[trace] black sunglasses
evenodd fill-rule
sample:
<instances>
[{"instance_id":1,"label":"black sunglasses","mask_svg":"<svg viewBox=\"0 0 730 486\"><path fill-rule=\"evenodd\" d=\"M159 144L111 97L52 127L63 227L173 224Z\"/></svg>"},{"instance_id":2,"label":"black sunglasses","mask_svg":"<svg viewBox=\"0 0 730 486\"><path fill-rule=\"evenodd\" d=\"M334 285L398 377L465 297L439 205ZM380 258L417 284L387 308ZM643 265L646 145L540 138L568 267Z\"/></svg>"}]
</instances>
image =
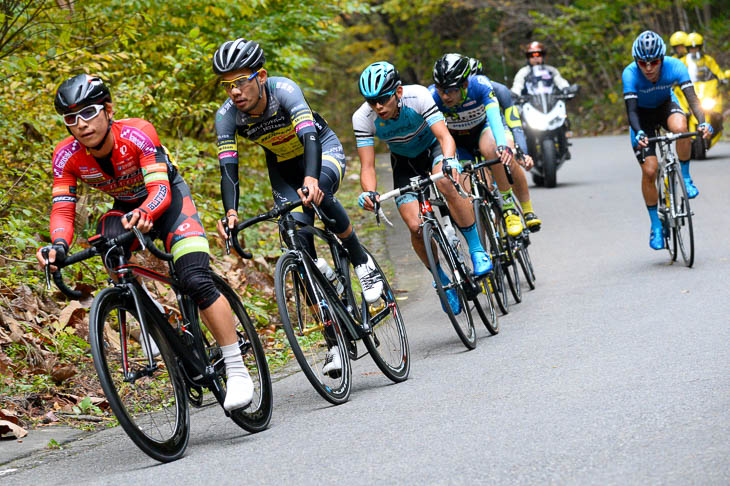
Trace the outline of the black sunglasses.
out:
<instances>
[{"instance_id":1,"label":"black sunglasses","mask_svg":"<svg viewBox=\"0 0 730 486\"><path fill-rule=\"evenodd\" d=\"M366 98L366 102L369 104L375 106L373 105L379 104L383 105L388 102L395 93L396 92L391 92L391 93L372 98Z\"/></svg>"}]
</instances>

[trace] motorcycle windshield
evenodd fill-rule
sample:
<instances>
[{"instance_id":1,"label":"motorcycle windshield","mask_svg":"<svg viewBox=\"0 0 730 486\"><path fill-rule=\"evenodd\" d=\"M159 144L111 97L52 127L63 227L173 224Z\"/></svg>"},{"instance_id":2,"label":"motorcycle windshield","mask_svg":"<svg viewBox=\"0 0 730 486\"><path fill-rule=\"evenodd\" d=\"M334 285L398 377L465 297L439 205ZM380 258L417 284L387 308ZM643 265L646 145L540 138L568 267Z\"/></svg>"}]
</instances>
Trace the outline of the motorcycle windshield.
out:
<instances>
[{"instance_id":1,"label":"motorcycle windshield","mask_svg":"<svg viewBox=\"0 0 730 486\"><path fill-rule=\"evenodd\" d=\"M531 69L525 81L525 85L532 105L544 113L548 113L553 107L556 101L554 93L554 86L552 74L541 65L531 66Z\"/></svg>"}]
</instances>

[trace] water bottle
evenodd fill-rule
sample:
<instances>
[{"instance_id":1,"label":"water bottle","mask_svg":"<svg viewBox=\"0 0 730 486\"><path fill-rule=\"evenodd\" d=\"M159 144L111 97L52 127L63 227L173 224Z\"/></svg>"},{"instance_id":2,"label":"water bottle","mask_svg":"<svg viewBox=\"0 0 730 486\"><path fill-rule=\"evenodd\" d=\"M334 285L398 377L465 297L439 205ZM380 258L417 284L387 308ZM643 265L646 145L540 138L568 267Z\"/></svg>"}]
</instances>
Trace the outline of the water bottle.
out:
<instances>
[{"instance_id":1,"label":"water bottle","mask_svg":"<svg viewBox=\"0 0 730 486\"><path fill-rule=\"evenodd\" d=\"M460 241L449 219L445 218L442 227L447 240L452 247L457 249Z\"/></svg>"},{"instance_id":2,"label":"water bottle","mask_svg":"<svg viewBox=\"0 0 730 486\"><path fill-rule=\"evenodd\" d=\"M316 266L325 277L331 282L339 296L344 292L344 287L342 283L337 277L335 273L332 269L328 264L326 260L322 258L317 258L315 261Z\"/></svg>"}]
</instances>

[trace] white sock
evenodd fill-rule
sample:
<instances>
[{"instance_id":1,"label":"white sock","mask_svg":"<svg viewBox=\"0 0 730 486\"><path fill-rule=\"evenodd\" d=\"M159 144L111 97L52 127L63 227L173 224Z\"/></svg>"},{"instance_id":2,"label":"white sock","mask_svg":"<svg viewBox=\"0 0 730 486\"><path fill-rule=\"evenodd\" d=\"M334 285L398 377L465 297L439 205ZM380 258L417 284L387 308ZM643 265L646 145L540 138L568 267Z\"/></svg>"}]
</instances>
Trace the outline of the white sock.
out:
<instances>
[{"instance_id":1,"label":"white sock","mask_svg":"<svg viewBox=\"0 0 730 486\"><path fill-rule=\"evenodd\" d=\"M238 343L235 343L220 347L226 368L226 372L228 379L229 379L235 376L243 377L247 377L249 373L244 363L243 362L241 352Z\"/></svg>"}]
</instances>

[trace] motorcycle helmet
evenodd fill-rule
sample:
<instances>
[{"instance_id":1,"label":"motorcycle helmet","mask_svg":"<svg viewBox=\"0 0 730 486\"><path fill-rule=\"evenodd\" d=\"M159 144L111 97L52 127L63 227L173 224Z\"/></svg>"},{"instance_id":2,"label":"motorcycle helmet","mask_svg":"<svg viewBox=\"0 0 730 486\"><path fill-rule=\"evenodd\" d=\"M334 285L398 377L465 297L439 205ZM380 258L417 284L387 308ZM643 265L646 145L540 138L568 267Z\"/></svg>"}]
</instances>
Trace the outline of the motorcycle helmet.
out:
<instances>
[{"instance_id":1,"label":"motorcycle helmet","mask_svg":"<svg viewBox=\"0 0 730 486\"><path fill-rule=\"evenodd\" d=\"M670 40L670 46L673 47L680 46L685 46L687 41L688 34L683 31L678 31L671 35Z\"/></svg>"},{"instance_id":2,"label":"motorcycle helmet","mask_svg":"<svg viewBox=\"0 0 730 486\"><path fill-rule=\"evenodd\" d=\"M697 47L702 49L703 45L703 36L695 32L691 32L687 37L687 41L684 45L688 48L693 47Z\"/></svg>"},{"instance_id":3,"label":"motorcycle helmet","mask_svg":"<svg viewBox=\"0 0 730 486\"><path fill-rule=\"evenodd\" d=\"M525 51L526 58L541 56L546 56L546 50L543 44L536 41L532 41L527 47Z\"/></svg>"}]
</instances>

